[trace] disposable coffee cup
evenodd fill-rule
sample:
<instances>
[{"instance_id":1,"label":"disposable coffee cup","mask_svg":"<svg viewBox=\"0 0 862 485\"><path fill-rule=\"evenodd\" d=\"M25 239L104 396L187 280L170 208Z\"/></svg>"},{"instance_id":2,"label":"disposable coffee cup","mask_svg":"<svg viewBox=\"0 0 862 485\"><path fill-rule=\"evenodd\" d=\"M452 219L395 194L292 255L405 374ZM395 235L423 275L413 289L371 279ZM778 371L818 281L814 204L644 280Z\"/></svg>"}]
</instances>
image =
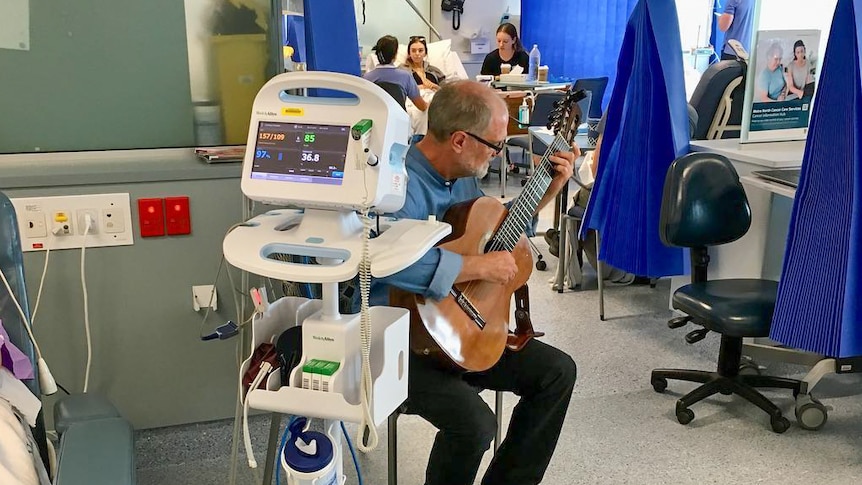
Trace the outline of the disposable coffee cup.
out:
<instances>
[{"instance_id":1,"label":"disposable coffee cup","mask_svg":"<svg viewBox=\"0 0 862 485\"><path fill-rule=\"evenodd\" d=\"M501 74L509 74L511 71L511 65L506 63L502 64L501 65Z\"/></svg>"},{"instance_id":2,"label":"disposable coffee cup","mask_svg":"<svg viewBox=\"0 0 862 485\"><path fill-rule=\"evenodd\" d=\"M540 82L547 82L548 80L548 66L540 66L538 69L537 76L537 80Z\"/></svg>"}]
</instances>

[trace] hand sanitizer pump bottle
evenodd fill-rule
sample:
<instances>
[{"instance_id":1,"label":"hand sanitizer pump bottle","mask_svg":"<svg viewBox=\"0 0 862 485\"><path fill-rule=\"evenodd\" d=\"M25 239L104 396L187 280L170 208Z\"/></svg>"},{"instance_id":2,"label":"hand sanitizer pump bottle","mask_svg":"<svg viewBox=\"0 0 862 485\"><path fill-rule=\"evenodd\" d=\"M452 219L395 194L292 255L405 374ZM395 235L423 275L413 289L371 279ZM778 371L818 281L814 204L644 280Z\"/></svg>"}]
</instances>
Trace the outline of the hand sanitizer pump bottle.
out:
<instances>
[{"instance_id":1,"label":"hand sanitizer pump bottle","mask_svg":"<svg viewBox=\"0 0 862 485\"><path fill-rule=\"evenodd\" d=\"M519 107L518 114L518 119L520 127L524 128L528 126L530 121L530 112L526 97L525 97Z\"/></svg>"}]
</instances>

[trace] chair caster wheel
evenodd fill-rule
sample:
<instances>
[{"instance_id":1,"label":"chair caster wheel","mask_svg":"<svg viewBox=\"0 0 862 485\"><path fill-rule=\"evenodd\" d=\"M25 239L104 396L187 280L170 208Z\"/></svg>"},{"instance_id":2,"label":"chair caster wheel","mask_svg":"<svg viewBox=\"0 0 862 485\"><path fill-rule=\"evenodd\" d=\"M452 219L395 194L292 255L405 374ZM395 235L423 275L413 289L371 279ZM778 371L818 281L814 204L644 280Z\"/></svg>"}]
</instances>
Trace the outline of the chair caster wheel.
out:
<instances>
[{"instance_id":1,"label":"chair caster wheel","mask_svg":"<svg viewBox=\"0 0 862 485\"><path fill-rule=\"evenodd\" d=\"M783 433L789 429L790 425L790 421L782 416L771 417L771 427L774 432L779 434Z\"/></svg>"},{"instance_id":2,"label":"chair caster wheel","mask_svg":"<svg viewBox=\"0 0 862 485\"><path fill-rule=\"evenodd\" d=\"M547 268L547 263L543 260L538 260L535 264L536 269L540 271L545 271Z\"/></svg>"},{"instance_id":3,"label":"chair caster wheel","mask_svg":"<svg viewBox=\"0 0 862 485\"><path fill-rule=\"evenodd\" d=\"M680 424L685 425L689 424L695 417L694 412L687 408L681 408L678 404L676 411L676 415L677 419Z\"/></svg>"},{"instance_id":4,"label":"chair caster wheel","mask_svg":"<svg viewBox=\"0 0 862 485\"><path fill-rule=\"evenodd\" d=\"M797 399L795 411L797 422L802 429L813 431L820 430L826 423L828 418L827 409L823 404L808 394L800 395Z\"/></svg>"},{"instance_id":5,"label":"chair caster wheel","mask_svg":"<svg viewBox=\"0 0 862 485\"><path fill-rule=\"evenodd\" d=\"M663 393L667 389L668 383L666 378L660 377L651 377L651 383L656 393Z\"/></svg>"},{"instance_id":6,"label":"chair caster wheel","mask_svg":"<svg viewBox=\"0 0 862 485\"><path fill-rule=\"evenodd\" d=\"M752 376L757 375L761 375L762 373L759 367L754 362L748 361L750 362L744 362L740 364L738 371L739 375L748 375Z\"/></svg>"}]
</instances>

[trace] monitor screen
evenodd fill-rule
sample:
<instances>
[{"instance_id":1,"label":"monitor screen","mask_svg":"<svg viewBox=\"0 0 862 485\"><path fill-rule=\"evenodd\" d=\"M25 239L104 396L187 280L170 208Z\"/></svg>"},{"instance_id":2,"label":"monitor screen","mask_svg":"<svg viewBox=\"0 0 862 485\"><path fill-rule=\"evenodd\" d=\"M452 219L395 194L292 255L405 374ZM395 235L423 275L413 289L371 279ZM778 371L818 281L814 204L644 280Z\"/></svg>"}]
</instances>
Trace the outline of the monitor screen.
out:
<instances>
[{"instance_id":1,"label":"monitor screen","mask_svg":"<svg viewBox=\"0 0 862 485\"><path fill-rule=\"evenodd\" d=\"M342 185L350 131L349 126L307 124L261 121L258 126L257 139L251 172L252 179L335 185Z\"/></svg>"}]
</instances>

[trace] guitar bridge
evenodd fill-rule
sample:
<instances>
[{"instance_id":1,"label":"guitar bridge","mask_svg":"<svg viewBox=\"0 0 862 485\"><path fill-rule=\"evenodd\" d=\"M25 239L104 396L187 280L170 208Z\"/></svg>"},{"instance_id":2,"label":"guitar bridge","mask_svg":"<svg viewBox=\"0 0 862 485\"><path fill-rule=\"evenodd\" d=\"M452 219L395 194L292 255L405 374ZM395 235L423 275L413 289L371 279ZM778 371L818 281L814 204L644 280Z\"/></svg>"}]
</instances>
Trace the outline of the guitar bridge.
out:
<instances>
[{"instance_id":1,"label":"guitar bridge","mask_svg":"<svg viewBox=\"0 0 862 485\"><path fill-rule=\"evenodd\" d=\"M478 310L466 296L459 290L453 287L450 291L451 294L459 306L471 320L473 320L480 329L484 329L486 322L480 314Z\"/></svg>"}]
</instances>

